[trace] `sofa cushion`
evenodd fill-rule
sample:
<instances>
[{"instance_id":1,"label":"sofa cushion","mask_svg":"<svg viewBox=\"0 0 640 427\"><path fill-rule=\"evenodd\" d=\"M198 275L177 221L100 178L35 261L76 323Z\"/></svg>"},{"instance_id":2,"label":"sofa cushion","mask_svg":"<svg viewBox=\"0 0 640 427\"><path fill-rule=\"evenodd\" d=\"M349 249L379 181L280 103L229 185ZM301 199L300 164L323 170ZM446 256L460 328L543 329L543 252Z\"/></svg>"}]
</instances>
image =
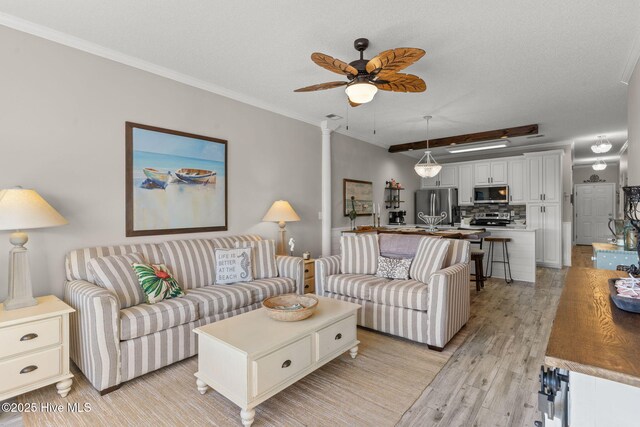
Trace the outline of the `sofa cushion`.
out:
<instances>
[{"instance_id":1,"label":"sofa cushion","mask_svg":"<svg viewBox=\"0 0 640 427\"><path fill-rule=\"evenodd\" d=\"M409 276L413 279L418 280L424 283L428 283L430 277L434 273L442 268L450 243L450 239L435 239L427 237L423 237L418 247L416 255L412 263Z\"/></svg>"},{"instance_id":2,"label":"sofa cushion","mask_svg":"<svg viewBox=\"0 0 640 427\"><path fill-rule=\"evenodd\" d=\"M132 266L135 263L144 263L145 261L142 255L137 253L122 255L115 255L90 259L87 265L87 269L94 278L95 283L99 286L109 290L115 294L119 301L121 309L126 308L140 304L145 301L145 295L138 281L138 278Z\"/></svg>"},{"instance_id":3,"label":"sofa cushion","mask_svg":"<svg viewBox=\"0 0 640 427\"><path fill-rule=\"evenodd\" d=\"M449 248L443 266L444 268L460 263L468 263L470 259L470 242L466 240L456 239L451 239Z\"/></svg>"},{"instance_id":4,"label":"sofa cushion","mask_svg":"<svg viewBox=\"0 0 640 427\"><path fill-rule=\"evenodd\" d=\"M394 280L374 286L371 290L371 301L380 304L417 310L426 311L427 309L428 285L416 280Z\"/></svg>"},{"instance_id":5,"label":"sofa cushion","mask_svg":"<svg viewBox=\"0 0 640 427\"><path fill-rule=\"evenodd\" d=\"M142 254L145 260L151 263L159 264L164 262L159 246L155 244L136 244L132 245L122 245L95 247L73 250L68 253L65 259L65 263L66 277L68 281L77 280L86 280L95 284L94 278L88 270L87 264L91 258L104 257L114 255L121 255L133 253L137 253Z\"/></svg>"},{"instance_id":6,"label":"sofa cushion","mask_svg":"<svg viewBox=\"0 0 640 427\"><path fill-rule=\"evenodd\" d=\"M217 248L215 251L215 262L216 268L215 283L219 285L232 284L239 282L248 282L253 280L252 261L253 248L237 248L229 249Z\"/></svg>"},{"instance_id":7,"label":"sofa cushion","mask_svg":"<svg viewBox=\"0 0 640 427\"><path fill-rule=\"evenodd\" d=\"M243 286L245 286L252 290L254 302L261 302L268 297L290 293L296 293L296 284L294 279L283 277L255 280L248 283L243 283Z\"/></svg>"},{"instance_id":8,"label":"sofa cushion","mask_svg":"<svg viewBox=\"0 0 640 427\"><path fill-rule=\"evenodd\" d=\"M262 240L260 241L240 241L236 242L236 248L251 248L251 264L254 279L258 279L273 278L278 276L278 271L276 263L276 257L275 242L272 240Z\"/></svg>"},{"instance_id":9,"label":"sofa cushion","mask_svg":"<svg viewBox=\"0 0 640 427\"><path fill-rule=\"evenodd\" d=\"M332 293L343 295L366 300L370 300L371 294L371 288L377 285L388 282L390 280L370 275L339 274L330 276L327 279L325 290Z\"/></svg>"},{"instance_id":10,"label":"sofa cushion","mask_svg":"<svg viewBox=\"0 0 640 427\"><path fill-rule=\"evenodd\" d=\"M215 280L215 274L214 251L213 243L209 240L203 239L195 239L191 240L180 240L163 242L159 244L165 263L170 269L176 279L183 289L192 289L214 284Z\"/></svg>"},{"instance_id":11,"label":"sofa cushion","mask_svg":"<svg viewBox=\"0 0 640 427\"><path fill-rule=\"evenodd\" d=\"M367 234L356 236L341 236L341 273L346 274L375 274L377 269L377 261L380 253L376 234Z\"/></svg>"},{"instance_id":12,"label":"sofa cushion","mask_svg":"<svg viewBox=\"0 0 640 427\"><path fill-rule=\"evenodd\" d=\"M409 270L411 265L412 259L408 258L389 258L381 256L378 259L378 268L375 276L391 279L398 279L405 280L409 278Z\"/></svg>"},{"instance_id":13,"label":"sofa cushion","mask_svg":"<svg viewBox=\"0 0 640 427\"><path fill-rule=\"evenodd\" d=\"M127 340L143 336L187 323L194 321L198 319L198 314L197 303L191 300L184 298L177 298L162 301L155 304L142 304L126 308L120 311L120 340Z\"/></svg>"},{"instance_id":14,"label":"sofa cushion","mask_svg":"<svg viewBox=\"0 0 640 427\"><path fill-rule=\"evenodd\" d=\"M212 285L194 289L187 290L187 295L180 299L187 299L197 302L200 317L204 317L223 313L252 304L253 300L252 288L246 286L246 284L235 284L231 285Z\"/></svg>"},{"instance_id":15,"label":"sofa cushion","mask_svg":"<svg viewBox=\"0 0 640 427\"><path fill-rule=\"evenodd\" d=\"M184 296L184 292L167 267L163 264L149 264L133 263L132 266L138 278L139 284L145 296L145 302L149 304L153 304L161 301L165 299L175 298Z\"/></svg>"}]
</instances>

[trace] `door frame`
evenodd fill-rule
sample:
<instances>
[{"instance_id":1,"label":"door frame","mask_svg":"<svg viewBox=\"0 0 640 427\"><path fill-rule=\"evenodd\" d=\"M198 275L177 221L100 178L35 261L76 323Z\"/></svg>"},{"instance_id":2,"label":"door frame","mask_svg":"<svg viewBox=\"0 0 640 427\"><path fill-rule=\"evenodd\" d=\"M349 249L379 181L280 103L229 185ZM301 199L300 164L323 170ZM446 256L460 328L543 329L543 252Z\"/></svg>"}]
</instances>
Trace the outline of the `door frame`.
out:
<instances>
[{"instance_id":1,"label":"door frame","mask_svg":"<svg viewBox=\"0 0 640 427\"><path fill-rule=\"evenodd\" d=\"M616 183L611 183L603 182L599 183L595 182L593 183L586 183L574 184L573 193L574 197L573 204L573 221L574 223L572 240L576 246L577 244L578 215L577 193L578 187L591 186L613 186L612 197L613 217L615 218L617 207L616 195L617 185Z\"/></svg>"}]
</instances>

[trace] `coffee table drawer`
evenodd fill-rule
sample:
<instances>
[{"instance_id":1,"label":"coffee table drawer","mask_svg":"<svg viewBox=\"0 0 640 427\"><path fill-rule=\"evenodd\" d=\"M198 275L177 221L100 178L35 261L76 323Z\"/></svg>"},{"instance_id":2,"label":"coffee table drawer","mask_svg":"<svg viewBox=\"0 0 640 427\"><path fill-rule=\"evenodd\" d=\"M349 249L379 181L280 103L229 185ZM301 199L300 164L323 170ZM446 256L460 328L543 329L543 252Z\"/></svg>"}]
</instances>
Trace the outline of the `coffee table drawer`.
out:
<instances>
[{"instance_id":1,"label":"coffee table drawer","mask_svg":"<svg viewBox=\"0 0 640 427\"><path fill-rule=\"evenodd\" d=\"M0 341L2 345L0 348L0 359L53 345L61 343L61 317L55 317L49 319L12 326L0 329Z\"/></svg>"},{"instance_id":2,"label":"coffee table drawer","mask_svg":"<svg viewBox=\"0 0 640 427\"><path fill-rule=\"evenodd\" d=\"M357 329L355 316L350 316L327 327L315 333L317 346L316 355L316 360L320 360L342 347L356 340L356 333Z\"/></svg>"},{"instance_id":3,"label":"coffee table drawer","mask_svg":"<svg viewBox=\"0 0 640 427\"><path fill-rule=\"evenodd\" d=\"M308 336L272 353L258 359L253 362L254 372L254 381L253 388L254 396L257 396L275 386L291 378L311 365L311 337Z\"/></svg>"}]
</instances>

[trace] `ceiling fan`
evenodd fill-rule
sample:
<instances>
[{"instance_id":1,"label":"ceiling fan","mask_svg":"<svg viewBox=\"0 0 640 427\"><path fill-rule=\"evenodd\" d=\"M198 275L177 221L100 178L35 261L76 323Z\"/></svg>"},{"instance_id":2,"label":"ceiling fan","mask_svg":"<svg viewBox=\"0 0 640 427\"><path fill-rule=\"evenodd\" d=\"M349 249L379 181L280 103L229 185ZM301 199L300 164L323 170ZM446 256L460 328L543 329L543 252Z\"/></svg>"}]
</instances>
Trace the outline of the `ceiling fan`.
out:
<instances>
[{"instance_id":1,"label":"ceiling fan","mask_svg":"<svg viewBox=\"0 0 640 427\"><path fill-rule=\"evenodd\" d=\"M297 89L293 92L307 92L330 89L345 86L350 105L354 107L371 101L379 89L394 92L424 92L427 84L420 78L411 74L397 73L414 63L424 56L425 51L418 48L397 48L384 51L370 60L364 59L364 52L369 44L369 40L365 38L359 38L354 41L354 48L360 52L360 59L354 60L348 64L328 55L316 52L311 55L312 62L330 71L346 76L349 81L337 81L318 84Z\"/></svg>"}]
</instances>

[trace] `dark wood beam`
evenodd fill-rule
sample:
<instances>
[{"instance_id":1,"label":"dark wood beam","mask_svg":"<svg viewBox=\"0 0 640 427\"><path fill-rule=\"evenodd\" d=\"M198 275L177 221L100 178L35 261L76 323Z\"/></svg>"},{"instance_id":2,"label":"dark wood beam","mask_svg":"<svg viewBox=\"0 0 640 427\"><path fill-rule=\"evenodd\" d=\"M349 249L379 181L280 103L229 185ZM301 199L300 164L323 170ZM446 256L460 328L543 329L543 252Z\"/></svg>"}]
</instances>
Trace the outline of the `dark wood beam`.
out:
<instances>
[{"instance_id":1,"label":"dark wood beam","mask_svg":"<svg viewBox=\"0 0 640 427\"><path fill-rule=\"evenodd\" d=\"M530 125L486 131L474 133L434 139L429 141L429 147L433 148L494 140L505 138L525 136L538 134L538 124L532 124ZM392 153L414 150L421 150L427 148L427 140L394 145L389 147L388 151Z\"/></svg>"}]
</instances>

